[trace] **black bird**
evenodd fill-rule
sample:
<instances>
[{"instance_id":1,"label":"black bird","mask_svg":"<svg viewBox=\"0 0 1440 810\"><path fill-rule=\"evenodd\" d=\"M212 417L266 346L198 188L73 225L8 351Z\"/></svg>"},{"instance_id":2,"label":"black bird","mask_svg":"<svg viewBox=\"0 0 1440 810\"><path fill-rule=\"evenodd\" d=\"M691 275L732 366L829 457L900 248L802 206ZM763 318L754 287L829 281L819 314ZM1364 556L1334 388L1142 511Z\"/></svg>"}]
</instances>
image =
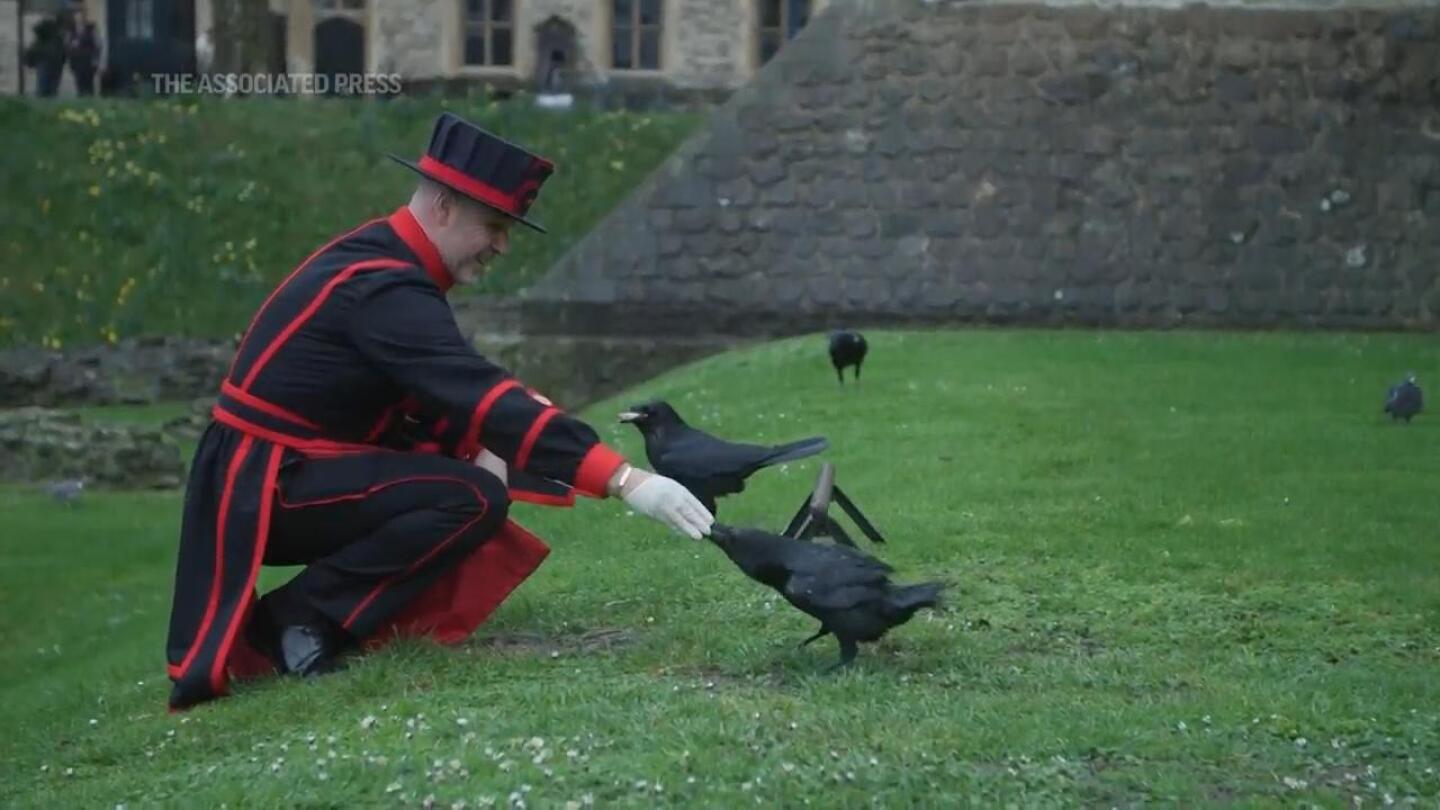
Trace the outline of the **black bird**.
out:
<instances>
[{"instance_id":1,"label":"black bird","mask_svg":"<svg viewBox=\"0 0 1440 810\"><path fill-rule=\"evenodd\" d=\"M743 492L746 478L761 468L818 454L829 447L825 437L814 437L778 446L767 446L728 442L689 426L667 402L657 400L635 406L619 415L619 421L633 423L644 437L647 458L655 471L675 480L692 492L712 514L716 513L716 497Z\"/></svg>"},{"instance_id":2,"label":"black bird","mask_svg":"<svg viewBox=\"0 0 1440 810\"><path fill-rule=\"evenodd\" d=\"M912 585L894 585L887 576L894 570L882 561L849 547L794 540L759 530L735 528L714 523L710 538L747 576L780 592L792 605L822 622L818 631L803 642L801 646L832 633L839 642L840 660L836 667L848 666L856 658L859 642L875 642L889 630L908 621L921 608L938 606L943 585L937 581Z\"/></svg>"},{"instance_id":3,"label":"black bird","mask_svg":"<svg viewBox=\"0 0 1440 810\"><path fill-rule=\"evenodd\" d=\"M1417 383L1415 374L1411 373L1407 375L1406 379L1402 382L1392 386L1389 390L1383 411L1390 414L1392 420L1404 419L1407 423L1423 410L1423 393Z\"/></svg>"},{"instance_id":4,"label":"black bird","mask_svg":"<svg viewBox=\"0 0 1440 810\"><path fill-rule=\"evenodd\" d=\"M829 340L829 355L840 382L843 386L843 368L854 366L854 376L857 383L860 377L861 366L868 352L868 345L864 337L858 332L847 330L839 330L831 333Z\"/></svg>"}]
</instances>

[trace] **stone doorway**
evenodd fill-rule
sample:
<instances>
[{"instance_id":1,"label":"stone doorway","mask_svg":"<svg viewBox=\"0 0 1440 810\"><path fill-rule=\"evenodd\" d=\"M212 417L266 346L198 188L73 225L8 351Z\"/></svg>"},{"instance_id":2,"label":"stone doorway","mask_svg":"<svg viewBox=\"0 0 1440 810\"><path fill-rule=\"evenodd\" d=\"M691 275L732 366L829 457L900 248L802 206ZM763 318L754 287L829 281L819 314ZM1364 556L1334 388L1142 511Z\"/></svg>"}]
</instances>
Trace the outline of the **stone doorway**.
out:
<instances>
[{"instance_id":1,"label":"stone doorway","mask_svg":"<svg viewBox=\"0 0 1440 810\"><path fill-rule=\"evenodd\" d=\"M576 30L570 22L552 15L535 28L535 70L534 83L541 93L564 93L572 91L578 79L578 51Z\"/></svg>"}]
</instances>

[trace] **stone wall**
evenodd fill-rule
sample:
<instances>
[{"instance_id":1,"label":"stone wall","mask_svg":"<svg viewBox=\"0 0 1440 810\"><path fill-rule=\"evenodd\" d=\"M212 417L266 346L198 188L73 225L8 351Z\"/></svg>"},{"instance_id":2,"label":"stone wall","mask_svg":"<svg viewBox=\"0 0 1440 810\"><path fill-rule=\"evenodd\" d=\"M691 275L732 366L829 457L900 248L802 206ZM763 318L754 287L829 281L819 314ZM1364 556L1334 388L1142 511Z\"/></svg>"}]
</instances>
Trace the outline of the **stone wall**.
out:
<instances>
[{"instance_id":1,"label":"stone wall","mask_svg":"<svg viewBox=\"0 0 1440 810\"><path fill-rule=\"evenodd\" d=\"M1037 323L1434 328L1440 315L1440 8L1428 3L1376 8L1062 7L997 3L870 0L833 5L714 116L709 124L525 295L523 328L530 333L662 334L796 332L844 322L949 323L977 320Z\"/></svg>"},{"instance_id":2,"label":"stone wall","mask_svg":"<svg viewBox=\"0 0 1440 810\"><path fill-rule=\"evenodd\" d=\"M231 341L164 339L127 339L114 346L103 345L60 351L30 347L0 350L0 407L142 404L171 400L215 397L230 363L235 346Z\"/></svg>"},{"instance_id":3,"label":"stone wall","mask_svg":"<svg viewBox=\"0 0 1440 810\"><path fill-rule=\"evenodd\" d=\"M751 17L746 3L732 2L690 3L673 23L674 28L672 53L678 56L671 74L672 81L685 87L736 87L749 75L749 55L745 47L747 41L743 34Z\"/></svg>"},{"instance_id":4,"label":"stone wall","mask_svg":"<svg viewBox=\"0 0 1440 810\"><path fill-rule=\"evenodd\" d=\"M398 73L405 76L432 76L442 69L441 49L442 33L448 31L456 37L455 29L447 27L447 3L392 2L375 4L371 17L376 29L371 39L376 51L370 58L379 73Z\"/></svg>"},{"instance_id":5,"label":"stone wall","mask_svg":"<svg viewBox=\"0 0 1440 810\"><path fill-rule=\"evenodd\" d=\"M22 35L18 16L19 0L0 0L0 95L18 94L20 87L20 77L22 68L21 55L21 41Z\"/></svg>"}]
</instances>

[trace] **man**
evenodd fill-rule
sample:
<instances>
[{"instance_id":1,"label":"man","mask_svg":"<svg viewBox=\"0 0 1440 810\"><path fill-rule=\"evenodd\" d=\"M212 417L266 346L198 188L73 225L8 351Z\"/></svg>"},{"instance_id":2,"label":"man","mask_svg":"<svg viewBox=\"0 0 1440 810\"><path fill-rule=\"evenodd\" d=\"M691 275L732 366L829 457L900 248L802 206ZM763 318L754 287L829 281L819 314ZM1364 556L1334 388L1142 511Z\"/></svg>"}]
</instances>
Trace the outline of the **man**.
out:
<instances>
[{"instance_id":1,"label":"man","mask_svg":"<svg viewBox=\"0 0 1440 810\"><path fill-rule=\"evenodd\" d=\"M33 39L24 54L24 64L37 70L37 95L44 98L51 98L57 96L63 76L63 71L66 59L66 45L65 34L59 17L49 17L37 22L32 29Z\"/></svg>"},{"instance_id":2,"label":"man","mask_svg":"<svg viewBox=\"0 0 1440 810\"><path fill-rule=\"evenodd\" d=\"M71 25L66 37L66 55L76 87L77 95L82 97L94 95L94 81L101 55L101 46L95 23L88 20L88 13L83 4L76 4L72 12Z\"/></svg>"},{"instance_id":3,"label":"man","mask_svg":"<svg viewBox=\"0 0 1440 810\"><path fill-rule=\"evenodd\" d=\"M582 421L572 418L479 355L461 335L444 295L454 285L473 281L492 257L506 253L513 221L544 231L525 216L553 165L447 112L436 122L426 154L417 164L394 157L423 177L407 206L334 239L303 262L262 304L240 345L194 459L186 497L167 653L173 711L225 694L229 679L273 672L314 675L333 670L343 652L404 633L453 642L464 638L540 564L549 549L506 517L511 496L541 501L619 496L633 509L697 540L709 532L714 517L678 482L631 466ZM261 564L307 566L294 579L256 601L253 587Z\"/></svg>"}]
</instances>

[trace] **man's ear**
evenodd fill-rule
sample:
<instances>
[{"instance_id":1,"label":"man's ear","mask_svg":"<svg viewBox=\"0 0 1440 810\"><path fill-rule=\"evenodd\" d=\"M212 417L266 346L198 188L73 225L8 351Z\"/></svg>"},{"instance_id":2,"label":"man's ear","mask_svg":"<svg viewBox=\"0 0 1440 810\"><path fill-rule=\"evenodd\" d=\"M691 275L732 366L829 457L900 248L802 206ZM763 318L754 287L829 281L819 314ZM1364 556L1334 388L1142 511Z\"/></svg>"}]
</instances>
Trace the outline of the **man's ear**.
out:
<instances>
[{"instance_id":1,"label":"man's ear","mask_svg":"<svg viewBox=\"0 0 1440 810\"><path fill-rule=\"evenodd\" d=\"M456 210L456 201L448 189L437 186L431 203L436 222L442 226L449 226Z\"/></svg>"}]
</instances>

